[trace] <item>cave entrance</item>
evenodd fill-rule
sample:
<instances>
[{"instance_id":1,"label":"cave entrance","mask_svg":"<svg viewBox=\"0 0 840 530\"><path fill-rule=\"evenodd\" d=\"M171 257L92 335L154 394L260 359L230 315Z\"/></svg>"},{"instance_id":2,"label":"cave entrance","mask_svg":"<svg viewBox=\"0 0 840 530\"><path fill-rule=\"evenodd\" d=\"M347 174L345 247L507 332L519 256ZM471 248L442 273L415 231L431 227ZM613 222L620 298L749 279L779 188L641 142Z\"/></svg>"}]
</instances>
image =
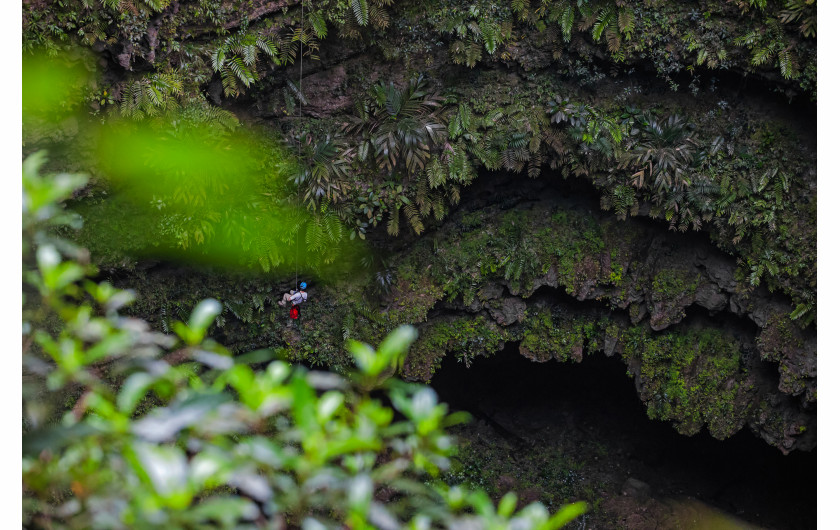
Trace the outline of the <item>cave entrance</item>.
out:
<instances>
[{"instance_id":1,"label":"cave entrance","mask_svg":"<svg viewBox=\"0 0 840 530\"><path fill-rule=\"evenodd\" d=\"M567 490L568 501L586 497L578 494L589 487L591 505L593 497L621 499L621 491L629 477L650 485L650 498L661 500L691 497L755 525L779 529L816 527L816 453L795 452L786 456L745 429L724 442L712 438L705 429L694 437L681 436L669 423L647 419L645 406L638 398L633 380L626 375L626 366L617 356L587 355L581 363L534 363L518 354L518 344L510 344L494 356L474 359L468 369L456 354L448 354L430 384L453 409L471 412L474 422L456 429L455 434L494 457L517 462L515 468L524 476L539 476L540 470L523 469L530 465L547 466L545 453L553 451L572 461L579 471L578 491ZM526 484L503 478L499 490L521 488ZM528 456L540 452L539 459ZM507 448L498 453L495 446Z\"/></svg>"}]
</instances>

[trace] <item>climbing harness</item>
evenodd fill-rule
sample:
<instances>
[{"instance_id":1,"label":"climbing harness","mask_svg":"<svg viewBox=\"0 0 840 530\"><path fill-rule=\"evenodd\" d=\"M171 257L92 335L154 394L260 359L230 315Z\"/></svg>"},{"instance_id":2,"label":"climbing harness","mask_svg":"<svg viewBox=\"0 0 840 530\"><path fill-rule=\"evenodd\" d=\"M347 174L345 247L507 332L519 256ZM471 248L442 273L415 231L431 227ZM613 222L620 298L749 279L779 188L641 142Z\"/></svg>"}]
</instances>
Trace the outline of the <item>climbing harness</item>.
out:
<instances>
[{"instance_id":1,"label":"climbing harness","mask_svg":"<svg viewBox=\"0 0 840 530\"><path fill-rule=\"evenodd\" d=\"M298 305L308 300L308 295L305 291L305 281L301 285L301 290L291 290L288 294L284 294L282 300L280 301L280 305L285 306L286 302L290 302L294 305Z\"/></svg>"}]
</instances>

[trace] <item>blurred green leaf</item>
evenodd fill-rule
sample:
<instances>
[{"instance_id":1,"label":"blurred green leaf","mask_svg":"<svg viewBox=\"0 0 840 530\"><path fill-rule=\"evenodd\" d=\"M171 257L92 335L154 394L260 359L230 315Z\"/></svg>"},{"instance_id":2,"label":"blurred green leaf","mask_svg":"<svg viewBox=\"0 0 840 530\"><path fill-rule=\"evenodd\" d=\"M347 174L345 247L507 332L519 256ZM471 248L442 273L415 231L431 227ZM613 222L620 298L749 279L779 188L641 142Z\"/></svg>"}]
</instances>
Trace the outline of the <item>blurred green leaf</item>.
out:
<instances>
[{"instance_id":1,"label":"blurred green leaf","mask_svg":"<svg viewBox=\"0 0 840 530\"><path fill-rule=\"evenodd\" d=\"M217 300L211 299L205 299L200 302L193 311L188 324L191 330L205 333L210 325L221 312L222 308L221 304Z\"/></svg>"},{"instance_id":2,"label":"blurred green leaf","mask_svg":"<svg viewBox=\"0 0 840 530\"><path fill-rule=\"evenodd\" d=\"M344 401L344 395L336 391L332 391L324 394L319 400L317 410L317 418L319 423L324 424L332 417L343 403Z\"/></svg>"},{"instance_id":3,"label":"blurred green leaf","mask_svg":"<svg viewBox=\"0 0 840 530\"><path fill-rule=\"evenodd\" d=\"M58 451L74 443L79 443L85 439L100 433L101 430L89 424L78 423L70 426L57 426L49 427L24 434L22 443L23 449L23 454L29 456L36 456L44 450Z\"/></svg>"},{"instance_id":4,"label":"blurred green leaf","mask_svg":"<svg viewBox=\"0 0 840 530\"><path fill-rule=\"evenodd\" d=\"M152 442L164 442L172 440L183 429L203 422L207 414L230 398L224 394L210 393L192 394L184 400L165 407L157 408L135 423L132 430L137 437Z\"/></svg>"},{"instance_id":5,"label":"blurred green leaf","mask_svg":"<svg viewBox=\"0 0 840 530\"><path fill-rule=\"evenodd\" d=\"M85 185L88 179L85 175L61 173L45 179L39 175L40 169L47 160L47 152L42 150L32 154L23 161L22 171L23 179L23 212L42 222L48 217L57 215L56 203L70 197L73 191Z\"/></svg>"},{"instance_id":6,"label":"blurred green leaf","mask_svg":"<svg viewBox=\"0 0 840 530\"><path fill-rule=\"evenodd\" d=\"M169 508L184 509L192 500L192 495L189 488L188 475L188 466L186 456L180 448L137 442L134 446L134 450L155 490L164 500Z\"/></svg>"},{"instance_id":7,"label":"blurred green leaf","mask_svg":"<svg viewBox=\"0 0 840 530\"><path fill-rule=\"evenodd\" d=\"M576 502L562 507L551 517L546 525L542 527L546 530L552 530L563 527L585 513L587 510L587 505L583 502Z\"/></svg>"},{"instance_id":8,"label":"blurred green leaf","mask_svg":"<svg viewBox=\"0 0 840 530\"><path fill-rule=\"evenodd\" d=\"M348 501L350 509L362 514L367 514L373 495L373 484L369 476L365 475L358 475L350 479L347 489Z\"/></svg>"},{"instance_id":9,"label":"blurred green leaf","mask_svg":"<svg viewBox=\"0 0 840 530\"><path fill-rule=\"evenodd\" d=\"M516 508L517 500L516 494L512 492L507 492L499 502L497 513L500 517L509 518L513 514Z\"/></svg>"},{"instance_id":10,"label":"blurred green leaf","mask_svg":"<svg viewBox=\"0 0 840 530\"><path fill-rule=\"evenodd\" d=\"M201 503L192 510L192 517L197 521L206 522L208 521L215 522L223 528L233 528L241 521L255 521L259 516L259 509L253 501L240 497L222 497L211 499Z\"/></svg>"},{"instance_id":11,"label":"blurred green leaf","mask_svg":"<svg viewBox=\"0 0 840 530\"><path fill-rule=\"evenodd\" d=\"M118 395L117 401L117 405L121 413L132 413L140 400L141 400L155 380L151 375L145 372L139 372L129 376L125 381Z\"/></svg>"},{"instance_id":12,"label":"blurred green leaf","mask_svg":"<svg viewBox=\"0 0 840 530\"><path fill-rule=\"evenodd\" d=\"M378 348L378 352L386 358L389 362L396 359L407 351L411 345L417 338L417 332L415 328L407 325L403 325L391 332L383 341Z\"/></svg>"},{"instance_id":13,"label":"blurred green leaf","mask_svg":"<svg viewBox=\"0 0 840 530\"><path fill-rule=\"evenodd\" d=\"M48 58L43 55L27 56L22 65L22 106L24 121L35 117L56 122L63 118L81 101L82 90L89 80L90 75L80 62L69 62L63 58Z\"/></svg>"}]
</instances>

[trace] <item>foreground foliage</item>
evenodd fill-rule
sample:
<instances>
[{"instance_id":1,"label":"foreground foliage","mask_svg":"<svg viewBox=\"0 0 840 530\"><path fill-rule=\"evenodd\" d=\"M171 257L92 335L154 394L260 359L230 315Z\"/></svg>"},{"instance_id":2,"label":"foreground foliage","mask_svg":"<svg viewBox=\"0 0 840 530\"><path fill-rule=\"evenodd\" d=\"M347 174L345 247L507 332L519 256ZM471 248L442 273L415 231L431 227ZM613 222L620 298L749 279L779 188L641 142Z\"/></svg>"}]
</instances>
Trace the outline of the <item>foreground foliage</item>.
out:
<instances>
[{"instance_id":1,"label":"foreground foliage","mask_svg":"<svg viewBox=\"0 0 840 530\"><path fill-rule=\"evenodd\" d=\"M351 340L347 345L358 367L347 377L295 367L264 350L234 358L227 349L204 336L222 308L214 299L200 302L187 321L173 324L174 336L153 332L145 321L118 314L132 300L134 293L89 280L94 268L84 264L85 251L53 235L53 226L78 226L78 220L57 205L87 180L82 175L39 176L38 170L43 161L41 154L24 162L24 434L23 455L24 525L34 528L229 528L243 525L271 528L288 524L308 528L419 528L477 526L487 528L558 528L583 512L582 504L571 505L552 515L538 502L517 510L516 496L508 493L496 508L484 491L448 486L435 478L448 467L454 448L444 428L465 418L448 412L431 389L388 379L417 333L410 327L399 327L377 349Z\"/></svg>"}]
</instances>

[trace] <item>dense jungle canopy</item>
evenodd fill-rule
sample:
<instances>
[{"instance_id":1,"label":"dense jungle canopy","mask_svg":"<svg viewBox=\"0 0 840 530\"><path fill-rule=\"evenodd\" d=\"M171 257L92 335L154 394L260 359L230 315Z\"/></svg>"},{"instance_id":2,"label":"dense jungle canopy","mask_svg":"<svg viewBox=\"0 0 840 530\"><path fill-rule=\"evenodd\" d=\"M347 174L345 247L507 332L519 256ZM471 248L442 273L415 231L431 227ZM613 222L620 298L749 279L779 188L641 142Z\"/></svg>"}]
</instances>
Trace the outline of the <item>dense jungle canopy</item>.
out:
<instances>
[{"instance_id":1,"label":"dense jungle canopy","mask_svg":"<svg viewBox=\"0 0 840 530\"><path fill-rule=\"evenodd\" d=\"M580 363L594 355L621 360L649 419L668 422L681 436L707 433L721 441L746 430L786 455L816 448L816 99L816 0L556 0L468 1L334 0L23 0L24 362L24 518L37 527L167 525L201 528L265 525L429 528L470 524L554 528L579 517L585 499L597 525L615 525L597 487L570 479L574 468L558 464L565 486L520 469L513 485L541 489L543 497L509 497L493 463L480 470L458 458L444 430L459 422L426 386L450 359L469 365L511 350L535 363ZM302 279L311 285L298 320L276 302ZM468 426L466 456L484 434ZM112 490L116 476L132 477Z\"/></svg>"}]
</instances>

